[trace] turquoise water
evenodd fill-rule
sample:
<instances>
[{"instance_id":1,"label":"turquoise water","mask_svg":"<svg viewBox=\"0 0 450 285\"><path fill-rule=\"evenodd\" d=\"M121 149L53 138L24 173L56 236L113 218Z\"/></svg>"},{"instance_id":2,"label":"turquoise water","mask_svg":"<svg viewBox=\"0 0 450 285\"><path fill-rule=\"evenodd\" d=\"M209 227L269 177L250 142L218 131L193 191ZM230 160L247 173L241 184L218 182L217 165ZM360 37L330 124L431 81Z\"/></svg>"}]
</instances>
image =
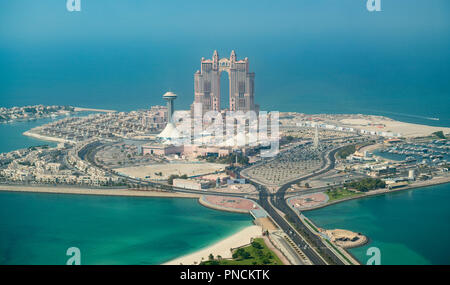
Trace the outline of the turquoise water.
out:
<instances>
[{"instance_id":1,"label":"turquoise water","mask_svg":"<svg viewBox=\"0 0 450 285\"><path fill-rule=\"evenodd\" d=\"M15 150L32 146L47 145L52 146L56 146L56 142L51 142L39 140L34 138L22 135L26 131L38 126L45 124L53 120L52 118L47 118L34 121L18 121L10 123L0 123L0 132L1 136L0 145L0 152L9 152Z\"/></svg>"},{"instance_id":2,"label":"turquoise water","mask_svg":"<svg viewBox=\"0 0 450 285\"><path fill-rule=\"evenodd\" d=\"M35 127L43 125L53 121L61 120L62 116L59 116L55 118L43 118L32 121L14 121L10 123L0 123L0 153L4 152L8 152L19 149L34 146L47 145L52 146L56 146L57 142L45 141L26 136L23 135L23 132L27 131ZM85 116L90 114L93 112L78 112L71 116Z\"/></svg>"},{"instance_id":3,"label":"turquoise water","mask_svg":"<svg viewBox=\"0 0 450 285\"><path fill-rule=\"evenodd\" d=\"M68 258L65 254L68 247L78 247L81 251L83 264L158 264L202 248L222 239L244 227L252 224L252 218L248 215L223 212L203 207L194 199L115 197L22 193L0 192L0 264L65 264ZM7 124L0 124L0 152L7 152L15 149L45 144L56 145L53 143L34 139L21 135L26 130L51 121L51 117L29 122L24 121Z\"/></svg>"},{"instance_id":4,"label":"turquoise water","mask_svg":"<svg viewBox=\"0 0 450 285\"><path fill-rule=\"evenodd\" d=\"M450 197L450 183L418 189L397 192L379 196L348 201L320 209L303 213L319 226L327 229L340 228L363 233L370 238L370 243L361 247L348 250L365 265L368 259L366 252L369 247L378 247L381 252L381 264L450 264L450 228L448 224L450 217L450 208L448 204Z\"/></svg>"},{"instance_id":5,"label":"turquoise water","mask_svg":"<svg viewBox=\"0 0 450 285\"><path fill-rule=\"evenodd\" d=\"M0 264L65 264L68 258L65 251L70 247L78 247L81 252L81 264L158 264L197 250L216 242L252 223L249 215L231 213L213 210L203 207L194 199L176 199L96 196L0 192Z\"/></svg>"}]
</instances>

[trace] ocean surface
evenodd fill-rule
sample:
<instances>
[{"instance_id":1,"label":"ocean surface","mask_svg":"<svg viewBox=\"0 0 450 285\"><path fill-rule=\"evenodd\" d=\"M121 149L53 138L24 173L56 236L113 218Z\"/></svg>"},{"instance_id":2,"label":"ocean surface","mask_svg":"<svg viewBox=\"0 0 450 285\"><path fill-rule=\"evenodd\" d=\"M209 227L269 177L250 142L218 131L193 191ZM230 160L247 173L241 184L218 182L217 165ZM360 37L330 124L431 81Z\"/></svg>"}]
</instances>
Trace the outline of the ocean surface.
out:
<instances>
[{"instance_id":1,"label":"ocean surface","mask_svg":"<svg viewBox=\"0 0 450 285\"><path fill-rule=\"evenodd\" d=\"M43 0L38 1L16 0L0 2L0 106L20 106L30 104L55 104L121 110L144 109L156 104L163 104L162 95L170 89L179 95L174 107L188 109L193 100L193 73L200 68L200 58L210 58L216 48L220 57L229 57L232 49L236 51L238 58L249 58L251 71L255 72L255 99L263 110L294 111L306 113L361 113L383 115L410 122L450 127L450 16L450 2L446 0L405 0L383 1L382 12L368 13L365 0L332 0L310 1L286 0L213 1L201 0L187 2L180 0L164 1L116 0L102 1L82 0L82 12L66 12L65 1ZM228 90L225 77L222 88L223 94Z\"/></svg>"},{"instance_id":2,"label":"ocean surface","mask_svg":"<svg viewBox=\"0 0 450 285\"><path fill-rule=\"evenodd\" d=\"M24 132L36 127L50 122L55 119L50 118L46 118L33 121L16 121L9 123L0 123L0 134L1 138L0 143L0 153L4 152L8 152L19 149L42 145L56 146L56 142L51 142L39 140L34 138L22 135Z\"/></svg>"},{"instance_id":3,"label":"ocean surface","mask_svg":"<svg viewBox=\"0 0 450 285\"><path fill-rule=\"evenodd\" d=\"M80 248L82 264L159 264L177 257L196 251L224 238L251 224L251 216L214 210L201 206L196 199L183 199L128 197L117 197L82 195L1 192L0 192L0 264L51 264L64 265L69 258L66 254L67 248L74 247Z\"/></svg>"},{"instance_id":4,"label":"ocean surface","mask_svg":"<svg viewBox=\"0 0 450 285\"><path fill-rule=\"evenodd\" d=\"M0 264L63 264L67 261L66 250L70 247L79 247L82 257L82 264L159 264L208 246L252 224L252 219L250 215L223 212L204 207L194 199L87 196L63 194L17 193L0 191ZM20 121L0 125L0 152L8 152L16 149L47 144L53 147L57 144L23 136L22 132L57 119L45 118L34 121ZM83 112L78 115L86 115L90 112Z\"/></svg>"},{"instance_id":5,"label":"ocean surface","mask_svg":"<svg viewBox=\"0 0 450 285\"><path fill-rule=\"evenodd\" d=\"M23 120L19 121L13 121L9 123L0 123L0 153L13 151L18 149L27 148L33 146L47 145L50 146L56 146L57 142L39 140L32 137L27 136L23 135L24 132L29 130L35 127L39 126L55 121L59 120L67 116L58 116L54 118L50 117L37 119L33 121L27 121ZM71 114L72 117L87 116L93 112L88 112L84 111Z\"/></svg>"},{"instance_id":6,"label":"ocean surface","mask_svg":"<svg viewBox=\"0 0 450 285\"><path fill-rule=\"evenodd\" d=\"M418 189L401 191L378 196L348 201L303 213L318 226L328 229L345 229L361 233L369 237L370 243L364 246L348 250L364 265L370 257L366 255L368 247L379 247L381 254L381 264L387 265L408 264L450 264L450 228L448 224L450 217L450 209L448 202L450 198L450 184L444 184Z\"/></svg>"}]
</instances>

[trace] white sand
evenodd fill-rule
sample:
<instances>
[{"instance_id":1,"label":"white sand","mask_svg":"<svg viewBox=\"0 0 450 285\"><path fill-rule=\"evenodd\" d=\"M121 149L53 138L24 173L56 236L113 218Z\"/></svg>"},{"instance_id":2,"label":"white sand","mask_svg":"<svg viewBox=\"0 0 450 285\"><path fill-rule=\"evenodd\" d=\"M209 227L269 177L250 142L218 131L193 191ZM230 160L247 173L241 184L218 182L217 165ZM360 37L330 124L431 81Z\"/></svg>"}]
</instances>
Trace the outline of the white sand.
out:
<instances>
[{"instance_id":1,"label":"white sand","mask_svg":"<svg viewBox=\"0 0 450 285\"><path fill-rule=\"evenodd\" d=\"M23 135L35 138L40 140L47 141L51 141L60 143L64 143L66 142L71 143L72 141L61 138L52 137L48 136L44 136L39 134L34 133L31 131L27 131L23 133Z\"/></svg>"},{"instance_id":2,"label":"white sand","mask_svg":"<svg viewBox=\"0 0 450 285\"><path fill-rule=\"evenodd\" d=\"M439 127L424 125L408 123L387 119L383 117L371 116L364 119L343 119L339 121L341 125L350 127L354 127L370 131L382 131L387 132L400 133L404 137L410 138L411 137L416 137L429 136L434 132L441 131L445 134L450 134L450 128L444 127Z\"/></svg>"},{"instance_id":3,"label":"white sand","mask_svg":"<svg viewBox=\"0 0 450 285\"><path fill-rule=\"evenodd\" d=\"M203 257L204 261L208 260L209 255L212 254L216 257L219 255L223 258L231 258L232 256L230 248L236 248L250 243L251 238L260 237L262 236L262 230L261 226L254 225L245 228L237 233L222 240L206 248L200 250L191 254L172 260L168 262L164 263L164 265L177 265L181 264L186 265L193 265L195 262L200 263Z\"/></svg>"},{"instance_id":4,"label":"white sand","mask_svg":"<svg viewBox=\"0 0 450 285\"><path fill-rule=\"evenodd\" d=\"M105 113L117 112L114 110L99 109L93 108L88 108L78 107L74 107L74 111L77 112L85 111L100 112L107 112Z\"/></svg>"}]
</instances>

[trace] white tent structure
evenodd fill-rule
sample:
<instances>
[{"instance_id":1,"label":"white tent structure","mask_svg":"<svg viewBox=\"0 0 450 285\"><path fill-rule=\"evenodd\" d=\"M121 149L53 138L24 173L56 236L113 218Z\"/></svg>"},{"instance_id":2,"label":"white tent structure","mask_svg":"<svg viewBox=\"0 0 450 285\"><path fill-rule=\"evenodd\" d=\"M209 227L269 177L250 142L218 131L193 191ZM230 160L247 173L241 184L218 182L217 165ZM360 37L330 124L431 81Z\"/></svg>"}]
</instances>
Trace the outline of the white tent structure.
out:
<instances>
[{"instance_id":1,"label":"white tent structure","mask_svg":"<svg viewBox=\"0 0 450 285\"><path fill-rule=\"evenodd\" d=\"M179 132L176 128L174 124L171 122L169 122L161 133L156 136L159 138L169 140L173 139L177 139L180 137L180 133Z\"/></svg>"}]
</instances>

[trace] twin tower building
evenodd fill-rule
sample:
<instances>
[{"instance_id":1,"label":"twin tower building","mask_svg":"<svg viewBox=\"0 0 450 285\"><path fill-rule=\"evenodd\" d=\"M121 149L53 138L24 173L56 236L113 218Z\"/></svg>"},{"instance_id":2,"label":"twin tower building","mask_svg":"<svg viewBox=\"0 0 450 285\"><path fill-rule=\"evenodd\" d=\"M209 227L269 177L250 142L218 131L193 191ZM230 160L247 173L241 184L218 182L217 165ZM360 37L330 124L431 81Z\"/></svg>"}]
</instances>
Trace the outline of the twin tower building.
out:
<instances>
[{"instance_id":1,"label":"twin tower building","mask_svg":"<svg viewBox=\"0 0 450 285\"><path fill-rule=\"evenodd\" d=\"M254 82L255 74L249 71L249 63L248 58L241 60L237 60L235 51L232 51L230 58L225 58L219 59L218 51L214 51L212 59L201 58L201 69L194 74L194 87L195 95L194 102L191 106L191 114L199 114L194 110L200 103L202 110L202 115L209 111L213 111L222 112L221 106L220 81L222 71L228 72L229 84L229 111L241 111L245 113L249 111L253 111L259 114L259 105L255 104L254 99ZM179 134L172 120L172 116L174 111L174 101L178 96L171 92L167 92L162 97L167 101L168 115L168 122L164 130L157 137L167 139L179 138Z\"/></svg>"},{"instance_id":2,"label":"twin tower building","mask_svg":"<svg viewBox=\"0 0 450 285\"><path fill-rule=\"evenodd\" d=\"M219 58L218 52L214 51L212 59L201 58L201 69L194 74L194 90L195 94L194 103L202 103L203 113L210 111L216 111L221 112L221 107L220 80L222 72L227 72L229 80L229 106L228 110L233 111L244 111L242 112L252 111L259 112L259 105L255 104L254 95L254 82L255 74L249 71L249 63L248 58L238 61L234 49L229 58ZM194 108L192 104L191 109Z\"/></svg>"}]
</instances>

